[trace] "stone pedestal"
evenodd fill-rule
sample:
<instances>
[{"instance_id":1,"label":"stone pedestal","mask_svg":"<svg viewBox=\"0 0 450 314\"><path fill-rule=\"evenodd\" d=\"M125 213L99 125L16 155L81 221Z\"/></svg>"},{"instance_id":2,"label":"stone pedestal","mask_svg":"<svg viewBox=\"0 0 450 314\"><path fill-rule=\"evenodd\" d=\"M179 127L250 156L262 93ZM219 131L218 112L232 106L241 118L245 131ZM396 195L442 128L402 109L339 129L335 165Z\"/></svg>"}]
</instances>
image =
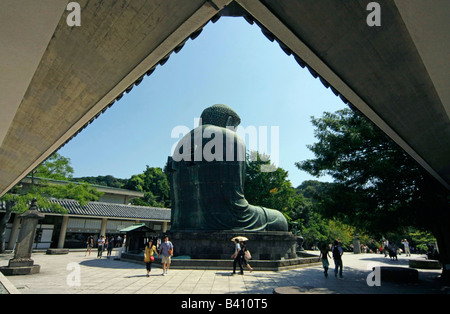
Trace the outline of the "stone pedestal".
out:
<instances>
[{"instance_id":1,"label":"stone pedestal","mask_svg":"<svg viewBox=\"0 0 450 314\"><path fill-rule=\"evenodd\" d=\"M9 262L8 266L2 267L0 267L0 272L2 272L5 276L20 275L30 275L34 274L39 273L40 269L40 265L34 265L34 261L33 260L27 261L22 261L18 260L13 262L12 263L10 259L10 264Z\"/></svg>"},{"instance_id":2,"label":"stone pedestal","mask_svg":"<svg viewBox=\"0 0 450 314\"><path fill-rule=\"evenodd\" d=\"M51 255L58 255L67 254L69 253L69 249L59 248L49 248L48 250L47 248L46 254Z\"/></svg>"},{"instance_id":3,"label":"stone pedestal","mask_svg":"<svg viewBox=\"0 0 450 314\"><path fill-rule=\"evenodd\" d=\"M419 280L418 270L414 269L400 267L380 266L380 273L381 281L397 282L404 283L417 283Z\"/></svg>"},{"instance_id":4,"label":"stone pedestal","mask_svg":"<svg viewBox=\"0 0 450 314\"><path fill-rule=\"evenodd\" d=\"M423 269L441 269L442 267L441 263L437 260L414 259L410 259L409 262L409 266L410 268Z\"/></svg>"},{"instance_id":5,"label":"stone pedestal","mask_svg":"<svg viewBox=\"0 0 450 314\"><path fill-rule=\"evenodd\" d=\"M297 237L290 232L277 231L243 232L230 230L228 231L194 232L175 232L171 231L167 232L169 239L174 244L174 256L180 256L184 255L188 256L192 259L224 259L229 260L234 251L234 242L230 240L237 236L243 236L248 238L247 245L247 249L252 253L252 260L271 260L292 259L297 258L296 252L297 244Z\"/></svg>"},{"instance_id":6,"label":"stone pedestal","mask_svg":"<svg viewBox=\"0 0 450 314\"><path fill-rule=\"evenodd\" d=\"M0 267L0 271L5 275L25 275L38 273L40 270L40 265L34 265L34 261L31 259L32 249L33 247L38 220L44 218L45 215L38 211L36 205L36 200L33 200L30 209L21 215L22 222L17 244L15 250L14 258L10 260L8 266Z\"/></svg>"},{"instance_id":7,"label":"stone pedestal","mask_svg":"<svg viewBox=\"0 0 450 314\"><path fill-rule=\"evenodd\" d=\"M171 264L171 269L215 269L232 270L233 264L233 260L231 256L234 252L235 243L231 239L237 236L243 236L248 238L247 247L250 251L252 256L250 263L255 270L262 271L277 271L312 266L320 263L320 258L315 255L311 255L304 252L298 251L297 237L290 232L274 231L246 232L230 231L192 232L178 232L170 231L166 233L174 246L174 257ZM126 260L143 263L143 254L137 254L123 253L121 257ZM158 258L154 261L159 264L162 260Z\"/></svg>"}]
</instances>

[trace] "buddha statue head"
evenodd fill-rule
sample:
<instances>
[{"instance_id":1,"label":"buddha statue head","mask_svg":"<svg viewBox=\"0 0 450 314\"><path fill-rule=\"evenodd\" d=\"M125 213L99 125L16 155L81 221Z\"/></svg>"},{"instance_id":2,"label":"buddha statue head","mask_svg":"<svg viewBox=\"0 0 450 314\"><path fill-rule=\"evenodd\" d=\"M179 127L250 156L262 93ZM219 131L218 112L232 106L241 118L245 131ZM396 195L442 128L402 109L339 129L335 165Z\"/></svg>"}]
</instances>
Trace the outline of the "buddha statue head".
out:
<instances>
[{"instance_id":1,"label":"buddha statue head","mask_svg":"<svg viewBox=\"0 0 450 314\"><path fill-rule=\"evenodd\" d=\"M208 124L217 126L225 128L231 126L235 128L240 124L241 120L239 116L233 109L228 106L221 104L217 104L204 109L201 115L201 123L204 125Z\"/></svg>"}]
</instances>

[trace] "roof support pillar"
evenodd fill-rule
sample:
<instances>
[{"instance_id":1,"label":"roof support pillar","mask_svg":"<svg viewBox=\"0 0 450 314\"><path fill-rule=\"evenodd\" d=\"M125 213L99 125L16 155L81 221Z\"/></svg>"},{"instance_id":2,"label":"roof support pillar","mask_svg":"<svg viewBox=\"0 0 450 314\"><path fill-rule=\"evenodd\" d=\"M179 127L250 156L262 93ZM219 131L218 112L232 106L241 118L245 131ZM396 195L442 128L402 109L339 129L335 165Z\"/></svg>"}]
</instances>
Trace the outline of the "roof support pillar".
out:
<instances>
[{"instance_id":1,"label":"roof support pillar","mask_svg":"<svg viewBox=\"0 0 450 314\"><path fill-rule=\"evenodd\" d=\"M20 226L20 216L19 214L15 214L15 217L13 222L11 231L8 243L8 250L13 250L16 243L19 232Z\"/></svg>"},{"instance_id":2,"label":"roof support pillar","mask_svg":"<svg viewBox=\"0 0 450 314\"><path fill-rule=\"evenodd\" d=\"M106 236L106 230L107 222L107 218L102 218L101 228L100 232L100 236Z\"/></svg>"},{"instance_id":3,"label":"roof support pillar","mask_svg":"<svg viewBox=\"0 0 450 314\"><path fill-rule=\"evenodd\" d=\"M65 215L62 218L62 223L59 236L57 248L63 248L64 246L66 234L68 224L69 216Z\"/></svg>"}]
</instances>

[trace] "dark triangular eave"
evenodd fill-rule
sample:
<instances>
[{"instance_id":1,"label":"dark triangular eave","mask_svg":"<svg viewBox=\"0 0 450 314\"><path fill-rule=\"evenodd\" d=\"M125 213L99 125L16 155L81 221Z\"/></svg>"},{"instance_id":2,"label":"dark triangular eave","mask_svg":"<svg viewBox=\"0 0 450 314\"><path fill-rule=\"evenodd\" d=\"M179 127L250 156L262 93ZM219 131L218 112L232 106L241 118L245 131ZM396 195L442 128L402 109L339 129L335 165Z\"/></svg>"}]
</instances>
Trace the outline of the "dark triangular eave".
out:
<instances>
[{"instance_id":1,"label":"dark triangular eave","mask_svg":"<svg viewBox=\"0 0 450 314\"><path fill-rule=\"evenodd\" d=\"M196 39L209 21L216 22L222 16L242 16L250 23L256 23L267 38L278 43L286 55L292 55L300 66L305 68L327 88L352 108L356 108L372 121L446 187L450 189L449 151L450 147L449 98L445 91L447 81L444 45L449 45L445 32L448 19L438 15L450 6L442 0L442 11L423 1L419 7L410 2L387 1L382 3L384 25L380 28L369 28L365 23L366 12L365 1L318 1L210 0L186 2L182 1L162 2L165 10L158 13L165 17L172 15L167 12L178 13L176 24L151 24L167 37L149 38L145 31L141 39L147 39L153 50L146 50L142 47L133 55L137 64L122 63L121 72L114 73L115 68L107 67L116 76L105 84L101 93L85 88L90 97L82 99L70 119L61 119L61 113L74 106L75 92L69 88L59 90L65 101L52 99L53 94L44 88L51 78L45 74L55 70L52 61L55 54L68 64L75 63L84 67L83 59L74 59L58 50L80 42L74 49L93 49L93 56L108 47L88 45L84 41L96 28L92 23L78 29L68 29L63 14L28 86L29 96L21 98L20 110L12 109L12 119L6 122L10 126L3 142L0 157L1 169L1 196L34 168L79 133L116 102L138 85L160 65L165 65L173 52L178 53L189 39ZM154 3L142 3L133 1L120 8L115 4L103 4L98 8L91 3L86 4L90 18L95 18L97 9L105 10L111 6L116 10L110 17L117 19L133 7L154 8ZM106 78L98 68L106 66L100 62L93 77L86 77L90 87ZM61 120L43 125L44 116L35 118L32 114L39 105L46 113L45 118L52 117ZM105 26L106 38L125 39L127 34ZM62 76L57 79L69 87L70 72L60 71ZM124 52L109 55L111 61L123 58ZM121 19L121 29L136 19ZM433 34L432 38L420 34L422 27ZM367 93L367 82L379 85ZM132 26L137 30L138 25L147 25L141 20ZM189 13L183 15L181 7L189 7ZM432 51L433 44L440 46L440 50ZM69 35L78 36L76 41ZM360 45L351 45L360 40ZM386 81L399 90L394 90ZM350 57L353 53L356 63ZM40 143L33 142L38 137Z\"/></svg>"}]
</instances>

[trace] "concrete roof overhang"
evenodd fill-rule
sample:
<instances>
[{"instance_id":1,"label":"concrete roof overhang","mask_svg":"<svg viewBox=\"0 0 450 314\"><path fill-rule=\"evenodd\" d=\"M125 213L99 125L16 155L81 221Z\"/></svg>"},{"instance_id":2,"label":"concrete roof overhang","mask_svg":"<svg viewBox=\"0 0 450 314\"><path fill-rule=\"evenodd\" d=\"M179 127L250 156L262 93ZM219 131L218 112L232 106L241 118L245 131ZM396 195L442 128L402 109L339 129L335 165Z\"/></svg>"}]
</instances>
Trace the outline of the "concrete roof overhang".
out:
<instances>
[{"instance_id":1,"label":"concrete roof overhang","mask_svg":"<svg viewBox=\"0 0 450 314\"><path fill-rule=\"evenodd\" d=\"M443 0L381 0L381 26L369 27L366 22L368 0L323 0L287 0L277 1L255 0L210 0L96 1L80 0L82 23L80 28L67 26L67 1L53 0L40 1L28 0L3 0L0 12L0 95L0 196L74 136L153 71L156 66L164 64L172 52L178 52L187 40L197 37L206 23L217 20L221 15L243 16L251 23L256 22L270 40L277 41L286 53L295 57L300 66L305 67L345 102L360 110L439 181L450 190L450 126L449 55L450 49L449 22L446 13L450 11L450 2Z\"/></svg>"}]
</instances>

